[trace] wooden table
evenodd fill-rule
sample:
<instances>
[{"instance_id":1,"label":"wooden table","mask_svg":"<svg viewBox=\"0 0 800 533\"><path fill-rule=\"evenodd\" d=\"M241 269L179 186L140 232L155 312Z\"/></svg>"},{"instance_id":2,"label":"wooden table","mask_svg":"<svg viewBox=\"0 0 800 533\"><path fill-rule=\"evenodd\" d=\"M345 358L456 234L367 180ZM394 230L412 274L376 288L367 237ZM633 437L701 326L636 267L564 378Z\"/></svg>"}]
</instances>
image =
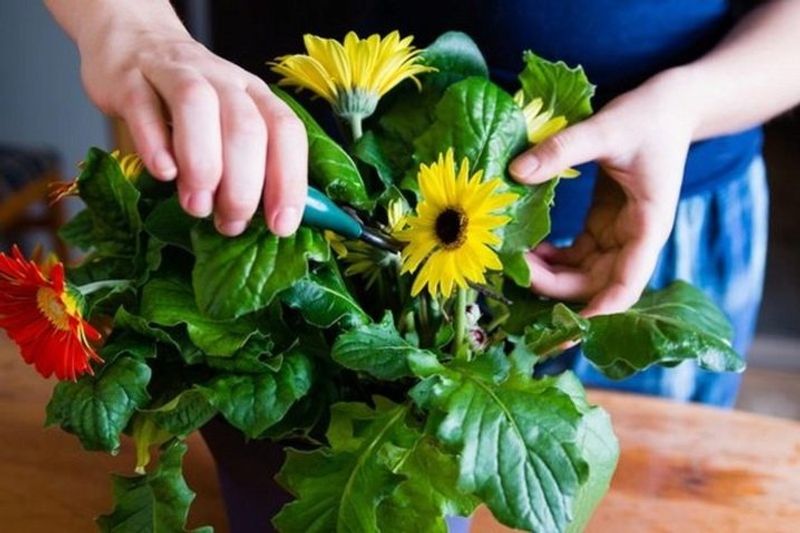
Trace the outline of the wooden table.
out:
<instances>
[{"instance_id":1,"label":"wooden table","mask_svg":"<svg viewBox=\"0 0 800 533\"><path fill-rule=\"evenodd\" d=\"M623 451L611 490L592 520L589 530L597 533L654 532L800 532L800 424L784 420L606 392L593 392L590 398L610 411ZM117 457L83 452L75 438L55 428L43 429L44 409L52 386L20 361L13 347L0 335L0 530L18 533L82 533L93 530L93 517L111 509L110 470L130 475L134 463L133 452L128 442ZM220 532L227 531L213 464L202 440L192 437L184 466L189 484L198 493L190 520L192 525L212 524ZM479 510L472 530L487 533L508 531L493 523L486 510Z\"/></svg>"}]
</instances>

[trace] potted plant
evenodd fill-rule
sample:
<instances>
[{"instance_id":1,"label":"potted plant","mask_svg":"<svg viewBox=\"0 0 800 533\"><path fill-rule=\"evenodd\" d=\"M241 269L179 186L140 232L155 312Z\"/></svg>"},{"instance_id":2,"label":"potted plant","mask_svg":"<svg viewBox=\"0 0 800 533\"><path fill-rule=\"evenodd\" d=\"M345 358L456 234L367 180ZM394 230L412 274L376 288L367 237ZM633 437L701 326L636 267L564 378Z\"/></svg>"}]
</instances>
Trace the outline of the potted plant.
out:
<instances>
[{"instance_id":1,"label":"potted plant","mask_svg":"<svg viewBox=\"0 0 800 533\"><path fill-rule=\"evenodd\" d=\"M97 520L103 531L182 531L193 495L180 474L186 435L203 428L231 491L242 491L227 466L268 456L274 464L288 447L277 480L291 498L272 522L281 531L446 531L448 516L467 516L482 503L505 525L532 531L580 531L608 487L619 453L608 415L587 402L582 386L570 372L554 377L533 377L537 365L572 344L583 343L584 355L609 377L622 378L655 364L672 365L691 359L710 371L742 371L743 361L729 346L730 328L720 311L698 290L681 282L645 295L630 311L586 319L570 304L540 299L528 290L529 274L523 253L548 236L550 207L559 178L575 178L572 170L540 186L522 187L507 178L506 164L524 148L591 114L592 87L581 70L525 53L519 93L512 96L489 79L487 66L475 44L465 34L448 32L422 51L395 33L363 39L348 34L343 43L307 35L308 54L280 57L273 65L285 84L309 89L330 103L346 133L343 145L332 139L296 100L274 87L303 121L309 138L309 178L325 195L377 230L394 248L384 249L306 225L291 237L278 238L258 219L239 238L220 236L209 222L182 213L171 185L153 180L136 157L90 149L77 180L58 194L78 194L87 207L62 229L64 240L88 252L81 264L67 269L56 260L27 260L17 251L0 255L0 323L40 373L60 378L47 409L47 422L76 435L86 449L115 453L125 433L137 443L136 476L114 478L115 509ZM264 506L239 493L228 502L244 514ZM248 466L250 477L263 477L268 487L269 464Z\"/></svg>"}]
</instances>

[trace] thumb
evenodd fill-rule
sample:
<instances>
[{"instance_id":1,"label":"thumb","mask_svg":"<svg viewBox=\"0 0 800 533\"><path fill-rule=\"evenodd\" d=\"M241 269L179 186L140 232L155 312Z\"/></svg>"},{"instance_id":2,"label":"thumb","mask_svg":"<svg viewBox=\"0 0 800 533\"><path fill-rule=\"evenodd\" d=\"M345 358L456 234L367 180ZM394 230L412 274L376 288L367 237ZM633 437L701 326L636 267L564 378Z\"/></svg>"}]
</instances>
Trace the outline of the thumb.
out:
<instances>
[{"instance_id":1,"label":"thumb","mask_svg":"<svg viewBox=\"0 0 800 533\"><path fill-rule=\"evenodd\" d=\"M551 179L563 171L573 166L597 159L605 155L606 142L595 116L585 121L572 126L551 137L520 155L509 165L509 171L514 179L521 183L528 184L542 183Z\"/></svg>"}]
</instances>

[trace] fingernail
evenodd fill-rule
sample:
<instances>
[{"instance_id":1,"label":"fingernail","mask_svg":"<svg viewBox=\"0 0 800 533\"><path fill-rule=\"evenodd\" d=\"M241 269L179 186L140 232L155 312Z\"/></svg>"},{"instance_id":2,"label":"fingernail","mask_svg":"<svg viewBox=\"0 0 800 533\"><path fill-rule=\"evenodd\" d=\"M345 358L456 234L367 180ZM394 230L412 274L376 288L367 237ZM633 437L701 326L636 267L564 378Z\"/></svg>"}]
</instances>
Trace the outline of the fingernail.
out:
<instances>
[{"instance_id":1,"label":"fingernail","mask_svg":"<svg viewBox=\"0 0 800 533\"><path fill-rule=\"evenodd\" d=\"M182 202L185 209L192 215L199 218L204 218L211 214L213 207L213 202L211 193L207 191L196 191L198 192L189 193L185 195Z\"/></svg>"},{"instance_id":2,"label":"fingernail","mask_svg":"<svg viewBox=\"0 0 800 533\"><path fill-rule=\"evenodd\" d=\"M155 170L159 177L165 180L173 180L177 175L177 168L170 154L165 150L158 150L153 158Z\"/></svg>"},{"instance_id":3,"label":"fingernail","mask_svg":"<svg viewBox=\"0 0 800 533\"><path fill-rule=\"evenodd\" d=\"M236 236L242 233L247 228L248 222L246 221L216 221L216 226L219 232L227 236Z\"/></svg>"},{"instance_id":4,"label":"fingernail","mask_svg":"<svg viewBox=\"0 0 800 533\"><path fill-rule=\"evenodd\" d=\"M517 179L521 181L527 181L531 176L540 166L540 162L537 157L531 154L525 154L514 160L509 168L510 173Z\"/></svg>"},{"instance_id":5,"label":"fingernail","mask_svg":"<svg viewBox=\"0 0 800 533\"><path fill-rule=\"evenodd\" d=\"M295 208L289 207L279 210L273 217L271 227L276 234L282 236L287 236L294 232L299 224L300 220L299 211Z\"/></svg>"}]
</instances>

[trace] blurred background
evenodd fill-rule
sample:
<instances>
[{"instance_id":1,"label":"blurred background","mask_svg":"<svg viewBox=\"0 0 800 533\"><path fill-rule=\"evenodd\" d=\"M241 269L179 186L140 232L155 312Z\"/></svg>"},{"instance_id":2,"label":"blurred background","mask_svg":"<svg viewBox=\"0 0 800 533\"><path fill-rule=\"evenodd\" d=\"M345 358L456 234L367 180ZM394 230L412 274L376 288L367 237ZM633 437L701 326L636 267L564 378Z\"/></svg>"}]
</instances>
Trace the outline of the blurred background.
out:
<instances>
[{"instance_id":1,"label":"blurred background","mask_svg":"<svg viewBox=\"0 0 800 533\"><path fill-rule=\"evenodd\" d=\"M81 87L78 55L73 45L53 21L41 3L27 0L4 0L0 5L0 175L0 250L7 251L11 242L19 242L29 249L37 243L64 253L55 237L56 226L80 207L73 201L55 210L46 203L47 183L57 179L71 179L76 173L76 166L89 146L112 148L111 124L89 102ZM800 191L800 117L794 114L781 117L767 126L766 158L768 163L771 192L770 244L764 301L761 311L757 339L748 356L749 363L738 405L740 409L800 419L800 319L797 310L800 299ZM210 29L201 15L207 2L197 1L182 13L190 29L201 41L209 42ZM0 354L6 359L13 353L4 337L0 337Z\"/></svg>"}]
</instances>

